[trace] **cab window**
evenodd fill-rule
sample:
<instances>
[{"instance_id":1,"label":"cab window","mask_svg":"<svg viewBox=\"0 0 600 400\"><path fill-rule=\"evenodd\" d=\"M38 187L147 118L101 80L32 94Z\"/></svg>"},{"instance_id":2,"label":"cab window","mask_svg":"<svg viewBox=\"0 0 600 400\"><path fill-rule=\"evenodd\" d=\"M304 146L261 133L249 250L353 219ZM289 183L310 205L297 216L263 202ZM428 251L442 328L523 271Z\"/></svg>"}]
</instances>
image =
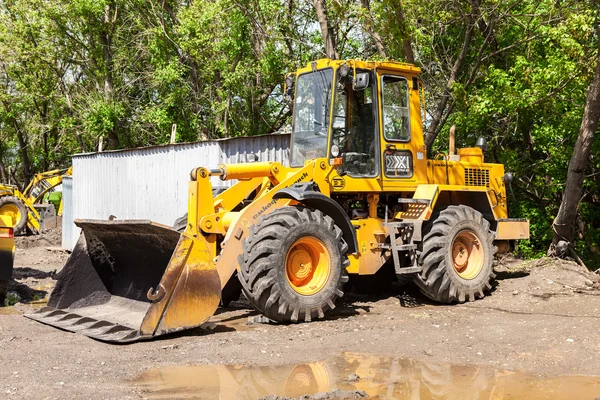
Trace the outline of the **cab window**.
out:
<instances>
[{"instance_id":1,"label":"cab window","mask_svg":"<svg viewBox=\"0 0 600 400\"><path fill-rule=\"evenodd\" d=\"M294 167L302 166L306 160L327 157L327 145L329 126L329 115L333 70L329 68L304 74L298 77L296 84L293 130L291 146L290 165Z\"/></svg>"},{"instance_id":2,"label":"cab window","mask_svg":"<svg viewBox=\"0 0 600 400\"><path fill-rule=\"evenodd\" d=\"M382 98L383 120L383 128L384 136L387 140L394 141L410 141L410 133L409 96L408 82L404 77L390 76L384 76L382 79Z\"/></svg>"}]
</instances>

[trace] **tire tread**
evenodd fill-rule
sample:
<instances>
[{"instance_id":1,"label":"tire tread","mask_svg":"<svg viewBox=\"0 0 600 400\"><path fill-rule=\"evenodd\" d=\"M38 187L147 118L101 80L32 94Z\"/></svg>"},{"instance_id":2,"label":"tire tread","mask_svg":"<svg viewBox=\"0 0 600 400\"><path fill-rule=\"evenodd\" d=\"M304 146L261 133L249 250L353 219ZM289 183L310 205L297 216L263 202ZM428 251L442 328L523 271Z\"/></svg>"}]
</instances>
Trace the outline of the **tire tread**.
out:
<instances>
[{"instance_id":1,"label":"tire tread","mask_svg":"<svg viewBox=\"0 0 600 400\"><path fill-rule=\"evenodd\" d=\"M331 217L325 215L320 211L301 206L287 206L278 209L269 214L262 217L257 224L251 227L248 238L242 241L243 251L239 258L240 271L238 275L246 298L260 311L267 317L273 320L281 322L308 322L323 318L326 312L335 307L335 300L343 296L343 286L349 280L345 268L350 264L345 254L348 248L347 244L343 241L341 228L337 227ZM277 260L285 259L285 255L281 255L283 244L288 232L298 226L306 224L317 224L326 228L334 234L336 240L339 244L339 250L342 257L342 269L339 280L332 289L329 296L323 303L313 307L302 307L289 301L284 294L277 276Z\"/></svg>"},{"instance_id":2,"label":"tire tread","mask_svg":"<svg viewBox=\"0 0 600 400\"><path fill-rule=\"evenodd\" d=\"M477 297L481 298L485 296L485 292L491 289L490 280L495 277L490 260L490 266L484 265L488 276L479 284L474 287L457 284L449 275L451 266L446 266L446 256L451 239L448 235L456 223L465 220L470 220L473 224L478 225L488 233L486 238L479 238L487 241L491 251L489 256L491 260L498 249L492 244L496 234L489 231L490 223L477 211L465 205L451 205L432 216L429 223L423 225L423 235L422 250L419 256L419 263L423 268L420 274L416 274L414 281L420 288L422 293L433 300L442 303L462 303L466 301L474 301Z\"/></svg>"}]
</instances>

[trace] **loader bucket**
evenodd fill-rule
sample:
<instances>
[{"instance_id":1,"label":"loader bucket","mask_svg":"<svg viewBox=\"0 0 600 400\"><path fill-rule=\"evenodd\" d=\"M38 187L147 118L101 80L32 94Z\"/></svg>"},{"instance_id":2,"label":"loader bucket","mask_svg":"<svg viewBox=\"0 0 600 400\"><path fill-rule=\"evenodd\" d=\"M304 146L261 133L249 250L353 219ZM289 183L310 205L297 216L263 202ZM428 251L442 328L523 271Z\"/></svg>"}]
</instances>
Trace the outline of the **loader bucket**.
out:
<instances>
[{"instance_id":1,"label":"loader bucket","mask_svg":"<svg viewBox=\"0 0 600 400\"><path fill-rule=\"evenodd\" d=\"M67 262L59 274L56 286L49 299L48 306L26 317L66 330L80 333L96 339L108 342L132 342L199 326L212 316L219 303L221 288L219 277L204 238L193 238L165 226L148 221L105 221L77 220L76 224L83 229L78 242Z\"/></svg>"}]
</instances>

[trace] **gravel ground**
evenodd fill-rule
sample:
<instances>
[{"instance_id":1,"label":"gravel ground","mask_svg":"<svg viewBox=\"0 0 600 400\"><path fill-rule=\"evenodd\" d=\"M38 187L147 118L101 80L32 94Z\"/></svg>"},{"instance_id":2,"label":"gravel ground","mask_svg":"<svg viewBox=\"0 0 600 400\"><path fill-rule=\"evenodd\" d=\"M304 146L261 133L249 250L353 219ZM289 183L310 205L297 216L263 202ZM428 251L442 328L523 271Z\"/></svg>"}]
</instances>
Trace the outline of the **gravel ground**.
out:
<instances>
[{"instance_id":1,"label":"gravel ground","mask_svg":"<svg viewBox=\"0 0 600 400\"><path fill-rule=\"evenodd\" d=\"M54 284L55 270L59 269L69 255L56 247L60 236L55 232L38 238L18 238L14 281L11 286L23 300L15 306L0 309L0 398L86 399L90 398L123 399L144 397L149 393L133 381L147 370L163 366L221 364L258 366L272 366L317 362L353 352L424 361L433 364L453 364L479 366L500 370L518 370L541 376L574 375L600 375L600 276L589 272L573 262L544 259L526 262L506 258L497 268L498 278L494 292L483 300L454 306L435 305L422 297L411 283L396 283L388 293L375 295L348 294L340 305L323 321L294 325L248 324L248 318L257 314L241 301L235 302L232 308L217 310L212 330L198 329L152 341L125 345L108 345L77 334L65 332L27 319L20 315L41 306Z\"/></svg>"}]
</instances>

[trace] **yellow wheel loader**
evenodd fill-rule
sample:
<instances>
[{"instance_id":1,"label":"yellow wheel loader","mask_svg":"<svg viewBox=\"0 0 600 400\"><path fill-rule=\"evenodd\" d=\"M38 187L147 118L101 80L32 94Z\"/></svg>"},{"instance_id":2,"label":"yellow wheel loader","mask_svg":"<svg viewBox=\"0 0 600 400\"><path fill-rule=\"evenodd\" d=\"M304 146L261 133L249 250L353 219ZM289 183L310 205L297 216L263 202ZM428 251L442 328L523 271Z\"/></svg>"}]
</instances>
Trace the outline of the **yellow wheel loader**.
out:
<instances>
[{"instance_id":1,"label":"yellow wheel loader","mask_svg":"<svg viewBox=\"0 0 600 400\"><path fill-rule=\"evenodd\" d=\"M492 264L496 251L507 251L509 241L529 237L529 221L508 218L506 187L511 178L500 164L484 163L483 141L476 147L459 149L456 155L452 144L448 153L428 158L422 131L422 90L417 67L403 63L321 59L286 77L286 95L293 99L293 128L290 152L290 166L258 160L252 163L200 167L191 171L187 221L183 232L147 221L75 221L82 229L80 240L60 275L47 307L27 316L41 322L108 342L131 342L200 326L216 312L223 289L236 271L246 299L267 318L283 323L304 322L324 318L343 294L349 274L372 275L389 261L398 275L409 274L425 295L442 303L472 301L487 294L494 276ZM221 193L213 192L211 177L239 182Z\"/></svg>"},{"instance_id":2,"label":"yellow wheel loader","mask_svg":"<svg viewBox=\"0 0 600 400\"><path fill-rule=\"evenodd\" d=\"M54 170L36 174L29 184L22 193L15 186L0 184L0 215L9 219L15 234L23 233L27 230L34 234L40 233L44 228L44 220L48 218L62 215L62 196L54 201L52 198L50 202L44 203L45 196L52 193L55 188L62 183L63 176L72 176L72 168L66 169Z\"/></svg>"}]
</instances>

